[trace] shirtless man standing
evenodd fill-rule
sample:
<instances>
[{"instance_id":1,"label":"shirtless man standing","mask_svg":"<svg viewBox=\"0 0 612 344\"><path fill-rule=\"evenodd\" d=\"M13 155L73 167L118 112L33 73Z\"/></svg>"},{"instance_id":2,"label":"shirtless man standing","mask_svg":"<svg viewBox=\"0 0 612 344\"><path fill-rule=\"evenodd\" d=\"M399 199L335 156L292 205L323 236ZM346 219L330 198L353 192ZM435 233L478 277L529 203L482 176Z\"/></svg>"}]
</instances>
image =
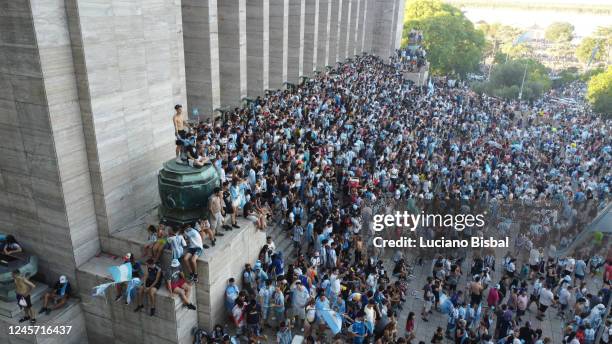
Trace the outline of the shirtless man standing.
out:
<instances>
[{"instance_id":1,"label":"shirtless man standing","mask_svg":"<svg viewBox=\"0 0 612 344\"><path fill-rule=\"evenodd\" d=\"M470 296L470 305L474 306L475 304L476 306L481 303L482 297L482 293L483 289L482 285L480 281L480 276L476 276L473 281L469 284Z\"/></svg>"},{"instance_id":2,"label":"shirtless man standing","mask_svg":"<svg viewBox=\"0 0 612 344\"><path fill-rule=\"evenodd\" d=\"M177 163L182 163L181 156L180 158L181 152L181 148L183 144L182 139L185 139L186 135L185 127L185 123L184 119L182 115L182 105L178 104L175 107L175 113L173 116L173 122L175 130L176 144L176 159Z\"/></svg>"}]
</instances>

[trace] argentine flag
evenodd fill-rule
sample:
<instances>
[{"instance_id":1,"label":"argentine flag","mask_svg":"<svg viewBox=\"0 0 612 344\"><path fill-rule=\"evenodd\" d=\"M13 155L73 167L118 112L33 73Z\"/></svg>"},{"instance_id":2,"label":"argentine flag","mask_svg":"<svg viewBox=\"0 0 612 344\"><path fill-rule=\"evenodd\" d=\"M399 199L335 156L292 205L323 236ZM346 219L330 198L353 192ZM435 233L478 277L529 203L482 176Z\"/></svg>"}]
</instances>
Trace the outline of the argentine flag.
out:
<instances>
[{"instance_id":1,"label":"argentine flag","mask_svg":"<svg viewBox=\"0 0 612 344\"><path fill-rule=\"evenodd\" d=\"M129 281L132 279L132 268L131 263L125 263L119 266L113 266L108 268L108 271L111 275L115 283L119 283Z\"/></svg>"},{"instance_id":2,"label":"argentine flag","mask_svg":"<svg viewBox=\"0 0 612 344\"><path fill-rule=\"evenodd\" d=\"M110 283L105 283L97 286L93 288L92 296L97 297L95 296L100 296L104 297L105 296L105 292L108 287L115 284L114 282L108 282Z\"/></svg>"},{"instance_id":3,"label":"argentine flag","mask_svg":"<svg viewBox=\"0 0 612 344\"><path fill-rule=\"evenodd\" d=\"M343 321L342 315L332 310L321 301L317 300L316 303L315 308L319 316L321 316L334 335L338 334L341 330L342 326L342 319Z\"/></svg>"}]
</instances>

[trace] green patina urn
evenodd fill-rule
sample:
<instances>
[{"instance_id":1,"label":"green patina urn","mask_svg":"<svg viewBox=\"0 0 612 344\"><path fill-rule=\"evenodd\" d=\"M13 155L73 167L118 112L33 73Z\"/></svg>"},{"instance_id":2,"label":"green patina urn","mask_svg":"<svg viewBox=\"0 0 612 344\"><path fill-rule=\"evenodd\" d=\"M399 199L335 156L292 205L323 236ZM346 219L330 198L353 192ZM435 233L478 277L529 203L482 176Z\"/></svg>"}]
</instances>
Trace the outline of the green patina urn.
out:
<instances>
[{"instance_id":1,"label":"green patina urn","mask_svg":"<svg viewBox=\"0 0 612 344\"><path fill-rule=\"evenodd\" d=\"M162 220L172 225L180 225L196 221L198 219L208 215L208 199L213 192L214 188L220 186L220 178L215 168L212 164L208 164L200 168L179 164L174 160L169 160L163 164L163 168L159 171L158 178L158 186L161 203L159 209L159 213Z\"/></svg>"}]
</instances>

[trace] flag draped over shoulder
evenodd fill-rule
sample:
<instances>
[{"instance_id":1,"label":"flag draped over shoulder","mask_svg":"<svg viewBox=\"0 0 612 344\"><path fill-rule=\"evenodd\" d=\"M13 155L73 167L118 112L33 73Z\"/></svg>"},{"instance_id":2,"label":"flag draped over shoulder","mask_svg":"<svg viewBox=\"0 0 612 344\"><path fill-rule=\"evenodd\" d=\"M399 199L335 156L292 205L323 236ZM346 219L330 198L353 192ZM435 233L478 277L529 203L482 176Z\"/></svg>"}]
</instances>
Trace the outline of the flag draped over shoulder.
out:
<instances>
[{"instance_id":1,"label":"flag draped over shoulder","mask_svg":"<svg viewBox=\"0 0 612 344\"><path fill-rule=\"evenodd\" d=\"M451 312L453 308L454 308L451 300L444 293L440 293L439 302L442 313L447 314Z\"/></svg>"},{"instance_id":2,"label":"flag draped over shoulder","mask_svg":"<svg viewBox=\"0 0 612 344\"><path fill-rule=\"evenodd\" d=\"M130 281L132 278L132 265L129 263L124 263L124 264L117 266L113 266L108 268L108 271L111 275L114 282L118 283Z\"/></svg>"},{"instance_id":3,"label":"flag draped over shoulder","mask_svg":"<svg viewBox=\"0 0 612 344\"><path fill-rule=\"evenodd\" d=\"M332 310L322 302L316 300L315 308L319 316L321 316L334 335L340 333L342 326L342 315Z\"/></svg>"}]
</instances>

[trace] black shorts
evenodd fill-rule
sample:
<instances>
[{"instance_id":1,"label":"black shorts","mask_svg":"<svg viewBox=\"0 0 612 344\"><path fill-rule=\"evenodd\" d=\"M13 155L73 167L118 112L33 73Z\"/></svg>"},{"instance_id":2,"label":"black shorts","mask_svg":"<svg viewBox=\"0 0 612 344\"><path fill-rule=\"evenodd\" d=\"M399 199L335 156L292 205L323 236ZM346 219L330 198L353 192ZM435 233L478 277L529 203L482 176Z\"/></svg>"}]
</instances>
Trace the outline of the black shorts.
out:
<instances>
[{"instance_id":1,"label":"black shorts","mask_svg":"<svg viewBox=\"0 0 612 344\"><path fill-rule=\"evenodd\" d=\"M536 265L530 265L531 270L537 272L539 271L540 267L537 263Z\"/></svg>"},{"instance_id":2,"label":"black shorts","mask_svg":"<svg viewBox=\"0 0 612 344\"><path fill-rule=\"evenodd\" d=\"M184 130L180 130L178 131L178 135L181 139L185 139L186 137L186 131ZM179 139L178 139L175 141L176 145L183 145L183 141Z\"/></svg>"},{"instance_id":3,"label":"black shorts","mask_svg":"<svg viewBox=\"0 0 612 344\"><path fill-rule=\"evenodd\" d=\"M159 290L161 286L162 283L161 280L159 281L154 285L153 284L154 280L147 280L145 283L145 288L146 286L148 288L153 287Z\"/></svg>"},{"instance_id":4,"label":"black shorts","mask_svg":"<svg viewBox=\"0 0 612 344\"><path fill-rule=\"evenodd\" d=\"M540 303L538 310L539 308L540 312L544 313L547 310L548 306L541 304Z\"/></svg>"},{"instance_id":5,"label":"black shorts","mask_svg":"<svg viewBox=\"0 0 612 344\"><path fill-rule=\"evenodd\" d=\"M25 309L31 308L32 304L31 303L31 299L30 295L25 296L18 294L15 296L17 297L17 301L19 305L20 308L27 308ZM23 306L21 300L25 300L26 306Z\"/></svg>"}]
</instances>

